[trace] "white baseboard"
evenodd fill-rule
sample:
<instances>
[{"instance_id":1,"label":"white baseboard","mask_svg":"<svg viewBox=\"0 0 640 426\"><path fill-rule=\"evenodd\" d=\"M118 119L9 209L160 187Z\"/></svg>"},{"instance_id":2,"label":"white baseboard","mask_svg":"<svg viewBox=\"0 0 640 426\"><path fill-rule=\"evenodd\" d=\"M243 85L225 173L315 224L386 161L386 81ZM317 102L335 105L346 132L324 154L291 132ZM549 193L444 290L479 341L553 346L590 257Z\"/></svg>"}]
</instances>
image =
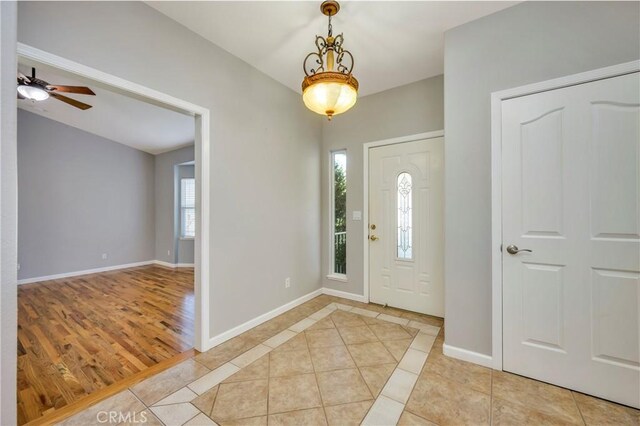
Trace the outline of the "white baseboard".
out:
<instances>
[{"instance_id":1,"label":"white baseboard","mask_svg":"<svg viewBox=\"0 0 640 426\"><path fill-rule=\"evenodd\" d=\"M461 360L469 362L493 369L492 357L487 355L452 346L445 343L443 346L443 351L444 355Z\"/></svg>"},{"instance_id":2,"label":"white baseboard","mask_svg":"<svg viewBox=\"0 0 640 426\"><path fill-rule=\"evenodd\" d=\"M250 320L240 325L209 339L207 346L203 348L203 351L208 350L228 340L241 334L246 331L263 323L287 311L292 309L313 298L322 294L324 289L320 288L301 297L285 304L264 314Z\"/></svg>"},{"instance_id":3,"label":"white baseboard","mask_svg":"<svg viewBox=\"0 0 640 426\"><path fill-rule=\"evenodd\" d=\"M163 261L158 260L154 260L153 263L159 266L161 266L174 269L176 268L189 267L194 267L194 263L179 263L175 264Z\"/></svg>"},{"instance_id":4,"label":"white baseboard","mask_svg":"<svg viewBox=\"0 0 640 426\"><path fill-rule=\"evenodd\" d=\"M337 297L339 297L364 303L369 303L364 296L337 290L324 287L321 293Z\"/></svg>"},{"instance_id":5,"label":"white baseboard","mask_svg":"<svg viewBox=\"0 0 640 426\"><path fill-rule=\"evenodd\" d=\"M20 285L50 280L52 280L97 273L129 268L149 265L155 263L156 261L151 260L149 261L145 261L111 266L71 272L23 279L18 280L16 284Z\"/></svg>"}]
</instances>

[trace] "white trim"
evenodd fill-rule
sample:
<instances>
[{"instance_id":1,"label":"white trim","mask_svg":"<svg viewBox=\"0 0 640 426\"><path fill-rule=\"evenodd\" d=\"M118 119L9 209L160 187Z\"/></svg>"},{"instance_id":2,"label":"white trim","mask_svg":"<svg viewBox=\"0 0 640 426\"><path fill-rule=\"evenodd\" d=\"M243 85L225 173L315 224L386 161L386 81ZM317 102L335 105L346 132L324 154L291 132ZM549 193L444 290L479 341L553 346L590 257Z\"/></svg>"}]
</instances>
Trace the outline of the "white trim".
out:
<instances>
[{"instance_id":1,"label":"white trim","mask_svg":"<svg viewBox=\"0 0 640 426\"><path fill-rule=\"evenodd\" d=\"M38 282L72 277L98 273L131 268L150 265L156 265L173 269L178 268L194 268L194 263L184 263L172 264L164 261L156 260L150 260L148 261L144 261L98 268L70 272L50 275L17 280L17 285L28 284Z\"/></svg>"},{"instance_id":2,"label":"white trim","mask_svg":"<svg viewBox=\"0 0 640 426\"><path fill-rule=\"evenodd\" d=\"M346 283L348 282L347 275L343 274L329 274L325 277L329 280L341 282Z\"/></svg>"},{"instance_id":3,"label":"white trim","mask_svg":"<svg viewBox=\"0 0 640 426\"><path fill-rule=\"evenodd\" d=\"M445 344L443 344L443 354L450 357L469 362L490 368L493 366L493 360L491 356L471 351L453 346Z\"/></svg>"},{"instance_id":4,"label":"white trim","mask_svg":"<svg viewBox=\"0 0 640 426\"><path fill-rule=\"evenodd\" d=\"M204 349L206 351L226 341L243 333L248 330L257 326L277 316L302 304L323 293L323 289L319 288L299 298L285 304L266 313L252 319L242 324L209 339L207 345Z\"/></svg>"},{"instance_id":5,"label":"white trim","mask_svg":"<svg viewBox=\"0 0 640 426\"><path fill-rule=\"evenodd\" d=\"M501 133L502 125L502 102L509 99L533 94L627 74L640 71L640 61L633 61L621 64L536 83L491 93L491 135L492 187L491 191L492 197L492 240L491 244L492 288L492 368L502 371L503 365L503 355L502 292L502 254L501 250L502 238L502 143Z\"/></svg>"},{"instance_id":6,"label":"white trim","mask_svg":"<svg viewBox=\"0 0 640 426\"><path fill-rule=\"evenodd\" d=\"M368 237L363 239L363 257L364 271L363 269L364 300L361 301L368 304L370 299L369 280L369 242L368 238L369 226L369 150L376 147L403 143L435 138L444 137L444 130L438 130L429 132L400 137L389 139L370 142L363 144L363 230L363 235Z\"/></svg>"},{"instance_id":7,"label":"white trim","mask_svg":"<svg viewBox=\"0 0 640 426\"><path fill-rule=\"evenodd\" d=\"M175 264L170 263L165 261L158 260L154 260L153 263L159 266L173 269L174 267L175 269Z\"/></svg>"},{"instance_id":8,"label":"white trim","mask_svg":"<svg viewBox=\"0 0 640 426\"><path fill-rule=\"evenodd\" d=\"M355 301L364 303L368 303L367 298L363 295L359 295L325 287L322 290L322 294L338 297Z\"/></svg>"},{"instance_id":9,"label":"white trim","mask_svg":"<svg viewBox=\"0 0 640 426\"><path fill-rule=\"evenodd\" d=\"M16 284L20 285L34 283L38 282L72 277L84 275L131 268L149 265L156 263L158 261L151 260L149 261L145 261L111 266L70 272L36 277L23 279L19 279Z\"/></svg>"},{"instance_id":10,"label":"white trim","mask_svg":"<svg viewBox=\"0 0 640 426\"><path fill-rule=\"evenodd\" d=\"M175 264L164 261L158 260L154 260L153 263L159 266L160 266L173 269L178 268L192 268L195 266L194 263L179 263Z\"/></svg>"},{"instance_id":11,"label":"white trim","mask_svg":"<svg viewBox=\"0 0 640 426\"><path fill-rule=\"evenodd\" d=\"M201 352L210 339L209 333L210 323L210 289L212 285L210 270L210 236L211 232L210 207L210 181L211 153L210 126L210 112L207 108L182 100L161 92L61 57L22 43L17 43L17 52L19 57L47 65L111 86L154 103L190 114L195 116L196 136L195 140L196 148L196 175L197 207L196 211L197 229L195 248L196 256L194 296L195 294L195 348Z\"/></svg>"},{"instance_id":12,"label":"white trim","mask_svg":"<svg viewBox=\"0 0 640 426\"><path fill-rule=\"evenodd\" d=\"M203 115L210 112L208 109L172 96L127 80L61 57L23 43L17 42L17 52L19 57L31 60L50 66L121 89L125 91L159 103L165 106L169 106L192 114Z\"/></svg>"}]
</instances>

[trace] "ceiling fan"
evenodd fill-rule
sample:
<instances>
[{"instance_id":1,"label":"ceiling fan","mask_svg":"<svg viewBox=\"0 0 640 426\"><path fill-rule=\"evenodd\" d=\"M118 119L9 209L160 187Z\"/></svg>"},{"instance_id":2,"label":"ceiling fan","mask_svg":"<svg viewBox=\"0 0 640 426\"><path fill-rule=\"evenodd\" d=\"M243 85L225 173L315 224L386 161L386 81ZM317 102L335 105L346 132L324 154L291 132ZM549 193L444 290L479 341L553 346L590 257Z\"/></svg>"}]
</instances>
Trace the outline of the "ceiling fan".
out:
<instances>
[{"instance_id":1,"label":"ceiling fan","mask_svg":"<svg viewBox=\"0 0 640 426\"><path fill-rule=\"evenodd\" d=\"M17 85L18 99L27 99L37 101L41 101L46 99L52 97L82 110L86 110L92 107L92 106L60 94L61 93L68 93L88 95L96 95L90 88L82 86L53 85L43 80L36 78L36 70L32 67L32 76L28 77L19 72L17 79L18 87Z\"/></svg>"}]
</instances>

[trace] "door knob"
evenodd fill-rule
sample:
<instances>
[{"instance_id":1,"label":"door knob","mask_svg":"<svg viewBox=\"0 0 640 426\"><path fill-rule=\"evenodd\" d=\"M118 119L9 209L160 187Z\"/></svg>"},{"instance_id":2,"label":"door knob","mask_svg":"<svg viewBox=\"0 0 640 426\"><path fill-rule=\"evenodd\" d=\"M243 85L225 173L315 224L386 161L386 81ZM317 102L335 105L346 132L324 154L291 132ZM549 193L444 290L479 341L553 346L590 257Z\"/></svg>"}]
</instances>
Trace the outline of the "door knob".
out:
<instances>
[{"instance_id":1,"label":"door knob","mask_svg":"<svg viewBox=\"0 0 640 426\"><path fill-rule=\"evenodd\" d=\"M508 247L506 249L508 253L514 255L519 253L520 252L528 252L532 253L532 250L528 249L520 249L515 245L511 244L513 245L506 246Z\"/></svg>"},{"instance_id":2,"label":"door knob","mask_svg":"<svg viewBox=\"0 0 640 426\"><path fill-rule=\"evenodd\" d=\"M372 235L369 237L371 241L375 241L379 239L376 235Z\"/></svg>"}]
</instances>

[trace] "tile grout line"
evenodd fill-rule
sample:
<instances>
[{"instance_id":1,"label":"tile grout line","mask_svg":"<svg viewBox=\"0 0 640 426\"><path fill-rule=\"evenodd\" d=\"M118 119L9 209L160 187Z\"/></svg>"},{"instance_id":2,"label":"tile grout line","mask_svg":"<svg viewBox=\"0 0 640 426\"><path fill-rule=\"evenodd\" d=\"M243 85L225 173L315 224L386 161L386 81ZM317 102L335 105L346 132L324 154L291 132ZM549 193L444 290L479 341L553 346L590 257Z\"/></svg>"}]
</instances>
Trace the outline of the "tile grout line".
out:
<instances>
[{"instance_id":1,"label":"tile grout line","mask_svg":"<svg viewBox=\"0 0 640 426\"><path fill-rule=\"evenodd\" d=\"M208 370L212 371L216 370L221 367L225 364L230 363L235 359L258 346L261 344L266 344L264 343L279 334L283 332L288 330L293 332L297 334L300 332L290 329L292 327L305 319L309 318L311 316L307 316L301 320L294 323L282 330L281 330L265 340L243 351L236 356L231 359L226 361L221 365L213 369ZM331 302L325 305L317 311L315 311L312 315L316 314L319 311L326 308L331 305L336 303L335 302ZM256 326L235 337L239 337L257 327ZM195 359L195 357L190 358L207 368L207 366L201 363ZM209 349L210 351L216 347ZM280 316L289 311L286 311ZM225 341L220 344L226 343ZM204 353L209 352L205 351ZM290 309L292 310L296 308ZM274 319L276 318L278 317L274 317ZM258 324L261 325L263 324ZM276 348L271 348L274 349Z\"/></svg>"},{"instance_id":2,"label":"tile grout line","mask_svg":"<svg viewBox=\"0 0 640 426\"><path fill-rule=\"evenodd\" d=\"M152 408L148 406L129 388L126 389L134 396L135 400L136 399L144 406L146 410L144 411L148 411L151 412L154 417L158 418L161 424L166 426L166 424L160 419L158 417L151 409Z\"/></svg>"},{"instance_id":3,"label":"tile grout line","mask_svg":"<svg viewBox=\"0 0 640 426\"><path fill-rule=\"evenodd\" d=\"M418 328L418 334L416 334L408 348L406 349L404 354L400 361L396 364L396 367L385 383L385 384L378 395L374 399L373 403L365 415L363 419L363 423L364 422L378 400L383 396L384 396L382 393L383 391L390 379L396 371L397 370L401 370L407 372L407 371L398 367L400 363L406 354L413 343L420 333L429 334ZM391 320L389 320L382 318L378 318L382 315L381 313L377 313L374 311L367 310L362 308L358 308L360 309L374 313L376 313L376 315L371 317L371 318L380 319L380 320L403 326L403 325L408 327L410 326L409 324L413 321L407 320L407 324L399 324L398 322ZM409 392L409 396L410 396L417 382L417 379L419 375L414 373L408 372L409 373L414 374L417 376L415 381L411 387L410 391ZM352 312L354 309L354 307L350 307L350 309L341 309L342 310L353 313L357 315L363 316L367 316L368 315L359 314L356 312ZM429 353L433 347L435 340L436 337L437 339L437 335L432 337L434 337L434 343L432 342L428 352L426 353L427 357ZM401 403L392 398L385 396L385 397L390 399L403 405L403 412L406 405L406 403ZM395 319L396 318L402 318L394 316L386 314L385 318L387 318L386 317ZM358 366L356 365L357 370L361 377L362 377L362 375ZM438 334L439 334L441 327L437 327L433 326L431 327L437 328ZM421 369L421 371L426 362L426 357L422 364ZM345 342L345 345L351 357L351 354ZM343 341L344 344L344 341L338 330L338 333ZM341 305L341 304L337 304L335 305L339 305L338 308L339 310ZM376 334L376 338L380 339L378 337ZM396 421L399 420L399 416ZM425 353L426 352L420 351L421 352ZM367 325L368 328L368 324L364 324ZM401 411L400 416L402 413ZM315 366L314 369L315 371ZM326 412L325 415L326 417Z\"/></svg>"},{"instance_id":4,"label":"tile grout line","mask_svg":"<svg viewBox=\"0 0 640 426\"><path fill-rule=\"evenodd\" d=\"M187 420L181 424L181 426L184 425L192 420L200 414L202 413L198 408L194 406L198 412L192 417ZM194 405L189 402L188 404L193 406Z\"/></svg>"},{"instance_id":5,"label":"tile grout line","mask_svg":"<svg viewBox=\"0 0 640 426\"><path fill-rule=\"evenodd\" d=\"M360 366L358 366L347 344L341 334L337 326L336 327L338 334L342 341L357 370L367 389L373 398L373 402L361 420L364 420L373 406L375 402L377 396L374 396L367 382L364 378L360 369ZM365 321L365 327L376 337L377 341L381 342L376 334L371 330ZM377 318L377 315L371 318ZM359 314L357 315L363 316L367 316ZM363 402L362 400L357 402ZM363 310L365 309L359 308Z\"/></svg>"},{"instance_id":6,"label":"tile grout line","mask_svg":"<svg viewBox=\"0 0 640 426\"><path fill-rule=\"evenodd\" d=\"M365 419L375 404L382 395L382 393L389 380L398 369L409 373L416 374L398 367L400 363L420 333L430 335L419 328L409 325L413 322L417 322L419 321L414 321L404 318L378 312L366 309L343 304L336 302L331 302L314 312L310 315L293 324L289 327L275 334L267 339L244 351L242 353L213 370L209 369L209 372L199 378L188 383L183 387L193 390L190 386L195 382L205 376L222 368L227 364L230 364L239 369L230 375L223 378L212 386L202 392L203 393L193 392L198 395L198 397L204 394L216 386L219 386L222 382L240 371L244 368L261 358L259 357L243 367L233 363L240 357L260 346L265 346L269 350L261 356L269 355L269 375L270 376L270 371L271 366L270 357L271 352L280 346L302 333L322 319L326 318L334 312L339 310L352 313L362 317L372 318L401 326L416 328L419 330L405 351L402 358L397 362L396 367L383 387L378 395L374 399L372 405L367 412L364 418ZM265 344L266 341L287 330L291 331L296 334L274 347ZM332 312L319 320L310 317L325 309L330 309ZM313 322L297 332L297 330L292 330L291 327L294 327L298 324L307 320L311 320ZM339 335L353 361L353 357L337 327L338 335ZM132 394L146 407L152 412L154 411L141 401L135 393L129 388ZM316 366L312 363L314 370L314 377L319 391L319 385L317 381L317 377L315 367ZM398 324L397 319L407 320L407 324ZM364 380L360 369L356 363L356 368L361 378ZM440 331L440 327L433 326L425 323L426 326L436 328ZM326 419L326 411L324 408L324 402L320 408L322 408ZM207 417L211 418L210 414L204 413L198 409L198 412L207 415ZM364 313L358 313L358 311L364 311L371 313L368 315ZM409 393L410 395L415 385L415 381ZM306 342L308 351L310 352L309 344ZM267 418L269 415L268 404L267 406ZM199 414L186 421L188 422L197 416ZM269 377L267 379L267 386L269 383L270 377ZM394 401L400 403L397 401L392 398L386 397ZM191 405L193 400L186 402ZM386 316L382 318L378 318L382 315ZM433 342L429 350L429 352L433 346ZM194 359L198 364L202 365L198 361ZM174 392L166 396L168 397L174 393ZM268 392L267 394L267 405L268 403ZM369 324L365 324L369 329ZM407 404L402 404L403 408ZM353 312L354 308L358 310ZM379 341L378 336L374 334ZM320 394L321 402L322 402L322 397ZM169 405L177 405L175 404L166 404ZM329 308L333 305L333 309ZM423 351L417 350L419 351L425 353ZM179 392L179 388L176 392ZM297 409L292 411L298 411ZM424 365L423 361L422 368ZM163 399L162 397L159 401Z\"/></svg>"},{"instance_id":7,"label":"tile grout line","mask_svg":"<svg viewBox=\"0 0 640 426\"><path fill-rule=\"evenodd\" d=\"M128 388L128 389L135 398L157 419L159 420L162 425L168 426L167 423L158 416L153 410L153 406L147 406L132 390ZM169 404L162 405L165 406L176 405L185 403L190 405L194 407L198 412L192 417L188 419L181 424L183 425L194 419L196 417L201 413L205 414L192 404L193 399L191 401L179 403ZM183 389L188 386L185 386L176 391L177 392ZM154 404L156 404L167 397L161 399ZM173 393L167 396L173 395Z\"/></svg>"},{"instance_id":8,"label":"tile grout line","mask_svg":"<svg viewBox=\"0 0 640 426\"><path fill-rule=\"evenodd\" d=\"M586 425L587 424L581 409L580 410L580 406L577 402L576 397L575 399L575 394L573 391L569 390L572 396L573 401L577 408L582 420L584 425Z\"/></svg>"},{"instance_id":9,"label":"tile grout line","mask_svg":"<svg viewBox=\"0 0 640 426\"><path fill-rule=\"evenodd\" d=\"M269 352L268 354L268 358L267 379L267 409L266 416L267 424L268 424L270 412L269 409L270 385L271 377L271 352ZM292 337L293 338L296 336Z\"/></svg>"},{"instance_id":10,"label":"tile grout line","mask_svg":"<svg viewBox=\"0 0 640 426\"><path fill-rule=\"evenodd\" d=\"M311 355L311 349L305 333L305 342L310 359L313 370L313 374L316 386L318 390L318 394L320 398L321 408L325 417L325 421L328 425L328 420L325 407L323 398L322 397L322 393L319 386L316 368L315 364L313 362L313 358ZM332 320L332 324L335 326ZM304 330L301 332L304 333ZM316 313L312 314L313 315Z\"/></svg>"},{"instance_id":11,"label":"tile grout line","mask_svg":"<svg viewBox=\"0 0 640 426\"><path fill-rule=\"evenodd\" d=\"M490 407L489 416L489 426L493 425L493 375L493 371L491 368L490 373L490 400L489 409Z\"/></svg>"},{"instance_id":12,"label":"tile grout line","mask_svg":"<svg viewBox=\"0 0 640 426\"><path fill-rule=\"evenodd\" d=\"M418 328L418 332L413 338L409 346L405 350L401 359L397 362L396 367L387 380L383 386L379 393L374 399L373 403L363 418L363 422L364 422L378 400L383 396L403 405L403 411L405 410L406 404L382 394L389 381L398 369L399 370L415 375L416 379L411 387L407 401L411 395L419 377L419 373L417 374L398 367L415 341L421 333L429 335L429 334ZM401 324L396 321L384 319L385 318L402 318L386 314L384 318L379 318L384 314L379 313L371 318L377 319L388 322L403 326L409 327L409 324L413 321L407 320L406 324ZM436 336L434 336L434 342L432 342L429 348L429 352L425 352L418 349L412 348L415 350L424 353L428 356L432 348L435 341ZM357 314L361 316L368 316L365 314L358 314L358 312L353 312L355 308L350 309L346 312L351 312ZM420 372L423 369L427 359L426 356L420 368ZM362 374L360 370L360 367L356 365L356 367L362 378ZM360 308L356 308L364 311L375 312ZM437 327L438 335L439 333L441 328ZM364 325L369 329L369 323ZM351 354L346 343L345 344L350 354ZM379 340L378 336L374 333L373 333L376 337ZM399 416L396 421L396 423L399 419ZM400 416L403 415L401 411ZM340 335L341 339L343 337Z\"/></svg>"},{"instance_id":13,"label":"tile grout line","mask_svg":"<svg viewBox=\"0 0 640 426\"><path fill-rule=\"evenodd\" d=\"M419 373L417 374L410 372L399 367L400 364L404 358L404 356L398 363L396 367L380 392L380 393L375 399L374 403L365 417L362 424L364 424L373 407L382 396L402 405L402 410L399 415L395 422L397 423L405 410L408 402L412 394L418 379L419 379ZM392 376L394 375L397 370L405 371L405 372L416 375L416 379L412 385L407 398L407 402L404 403L383 394L384 390ZM413 343L417 338L420 333L428 334L420 330L418 334L417 333L412 342L405 352L405 356L406 354ZM426 352L427 358L431 351L435 342L435 338L433 343L432 342L428 352ZM426 357L420 368L420 373L426 364ZM426 353L421 351L419 352Z\"/></svg>"},{"instance_id":14,"label":"tile grout line","mask_svg":"<svg viewBox=\"0 0 640 426\"><path fill-rule=\"evenodd\" d=\"M396 366L383 385L378 394L374 396L373 402L365 414L365 415L362 420L363 423L365 419L366 419L373 407L379 396L382 395L382 391L389 381L389 380L395 371L395 370L399 364L400 361L397 361ZM407 351L411 344L412 342L413 344L413 340L407 348ZM357 368L361 375L360 368L360 367ZM377 338L379 337L374 333L373 333L376 337ZM368 328L369 324L367 324ZM377 317L373 317L376 318L377 320ZM383 345L384 347L384 342Z\"/></svg>"}]
</instances>

